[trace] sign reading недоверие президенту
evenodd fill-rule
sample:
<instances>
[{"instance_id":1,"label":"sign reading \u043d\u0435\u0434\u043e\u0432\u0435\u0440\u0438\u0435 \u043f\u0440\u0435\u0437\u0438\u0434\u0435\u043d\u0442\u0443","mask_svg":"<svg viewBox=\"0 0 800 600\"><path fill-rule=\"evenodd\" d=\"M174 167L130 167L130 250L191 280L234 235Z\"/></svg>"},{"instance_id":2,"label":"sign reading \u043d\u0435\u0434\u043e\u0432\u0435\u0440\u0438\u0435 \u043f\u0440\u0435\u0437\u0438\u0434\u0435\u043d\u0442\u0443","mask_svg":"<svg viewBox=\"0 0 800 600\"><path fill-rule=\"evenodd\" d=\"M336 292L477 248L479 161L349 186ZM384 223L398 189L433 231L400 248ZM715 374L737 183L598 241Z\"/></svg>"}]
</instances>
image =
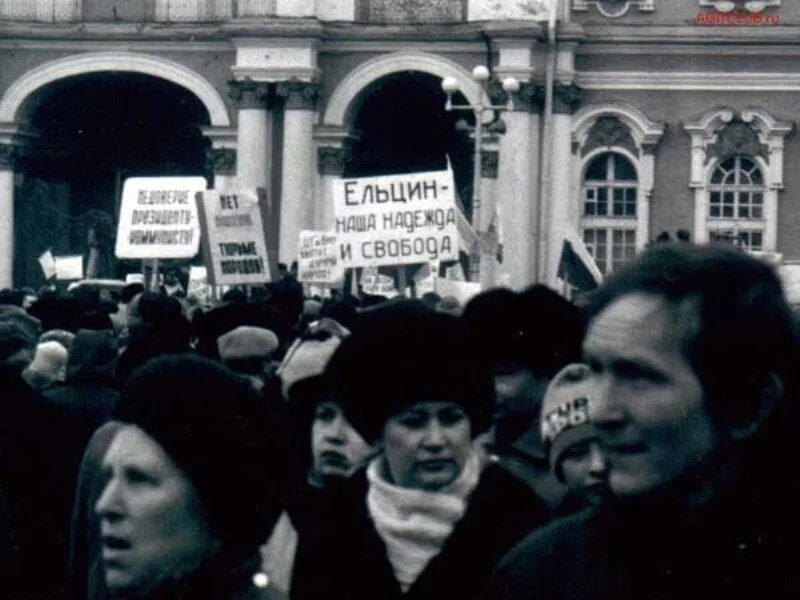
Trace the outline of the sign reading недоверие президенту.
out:
<instances>
[{"instance_id":1,"label":"sign reading \u043d\u0435\u0434\u043e\u0432\u0435\u0440\u0438\u0435 \u043f\u0440\u0435\u0437\u0438\u0434\u0435\u043d\u0442\u0443","mask_svg":"<svg viewBox=\"0 0 800 600\"><path fill-rule=\"evenodd\" d=\"M339 247L339 257L346 268L423 263L438 260L458 260L458 239L454 182L452 170L444 170L373 177L341 179L334 188L335 231Z\"/></svg>"},{"instance_id":2,"label":"sign reading \u043d\u0435\u0434\u043e\u0432\u0435\u0440\u0438\u0435 \u043f\u0440\u0435\u0437\u0438\u0434\u0435\u043d\u0442\u0443","mask_svg":"<svg viewBox=\"0 0 800 600\"><path fill-rule=\"evenodd\" d=\"M200 231L195 194L206 188L206 180L202 177L137 177L126 179L124 183L115 251L116 257L126 259L147 259L190 258L195 256L199 250Z\"/></svg>"}]
</instances>

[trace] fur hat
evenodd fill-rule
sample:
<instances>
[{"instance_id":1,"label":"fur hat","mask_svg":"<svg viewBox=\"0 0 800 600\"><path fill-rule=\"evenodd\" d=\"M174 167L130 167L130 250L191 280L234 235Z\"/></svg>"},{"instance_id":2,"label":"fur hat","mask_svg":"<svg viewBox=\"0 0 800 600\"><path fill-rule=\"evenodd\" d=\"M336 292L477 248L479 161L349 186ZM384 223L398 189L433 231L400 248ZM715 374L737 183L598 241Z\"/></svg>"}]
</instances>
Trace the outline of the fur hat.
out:
<instances>
[{"instance_id":1,"label":"fur hat","mask_svg":"<svg viewBox=\"0 0 800 600\"><path fill-rule=\"evenodd\" d=\"M36 346L36 354L33 355L33 360L26 370L37 375L41 380L50 383L57 381L65 381L67 370L67 349L56 341L42 342Z\"/></svg>"},{"instance_id":2,"label":"fur hat","mask_svg":"<svg viewBox=\"0 0 800 600\"><path fill-rule=\"evenodd\" d=\"M276 373L282 380L282 392L285 399L294 401L298 400L295 388L295 384L306 384L313 380L315 385L319 384L329 360L344 338L350 335L349 331L335 321L325 318L309 326L305 334L296 340L294 344L290 347Z\"/></svg>"},{"instance_id":3,"label":"fur hat","mask_svg":"<svg viewBox=\"0 0 800 600\"><path fill-rule=\"evenodd\" d=\"M75 334L69 331L61 329L51 329L42 333L39 342L56 341L66 348L69 353L75 337Z\"/></svg>"},{"instance_id":4,"label":"fur hat","mask_svg":"<svg viewBox=\"0 0 800 600\"><path fill-rule=\"evenodd\" d=\"M13 323L25 331L27 335L31 337L35 340L39 339L42 329L40 320L30 315L22 308L14 305L2 304L0 307L0 322L6 322Z\"/></svg>"},{"instance_id":5,"label":"fur hat","mask_svg":"<svg viewBox=\"0 0 800 600\"><path fill-rule=\"evenodd\" d=\"M575 363L568 365L558 372L550 383L544 396L541 415L541 437L549 451L549 455L551 468L559 480L564 481L561 469L561 457L565 450L577 443L596 437L596 432L590 420L589 409L592 386L589 367L583 364Z\"/></svg>"},{"instance_id":6,"label":"fur hat","mask_svg":"<svg viewBox=\"0 0 800 600\"><path fill-rule=\"evenodd\" d=\"M159 443L192 482L205 509L213 532L223 545L223 551L249 555L267 538L283 507L287 477L278 429L272 421L268 406L246 381L218 363L194 355L181 354L158 357L134 371L124 387L114 412L114 419L138 426Z\"/></svg>"},{"instance_id":7,"label":"fur hat","mask_svg":"<svg viewBox=\"0 0 800 600\"><path fill-rule=\"evenodd\" d=\"M240 326L220 336L217 341L219 355L222 360L236 360L256 358L269 359L279 346L279 339L271 330L252 326Z\"/></svg>"},{"instance_id":8,"label":"fur hat","mask_svg":"<svg viewBox=\"0 0 800 600\"><path fill-rule=\"evenodd\" d=\"M473 436L488 428L493 408L494 390L491 374L475 356L474 350L467 342L466 333L459 319L449 315L428 312L406 314L400 318L379 318L380 308L376 312L369 327L361 327L340 345L326 368L331 387L348 420L368 442L372 443L380 437L384 425L390 416L419 401L430 400L452 401L462 406L470 420Z\"/></svg>"}]
</instances>

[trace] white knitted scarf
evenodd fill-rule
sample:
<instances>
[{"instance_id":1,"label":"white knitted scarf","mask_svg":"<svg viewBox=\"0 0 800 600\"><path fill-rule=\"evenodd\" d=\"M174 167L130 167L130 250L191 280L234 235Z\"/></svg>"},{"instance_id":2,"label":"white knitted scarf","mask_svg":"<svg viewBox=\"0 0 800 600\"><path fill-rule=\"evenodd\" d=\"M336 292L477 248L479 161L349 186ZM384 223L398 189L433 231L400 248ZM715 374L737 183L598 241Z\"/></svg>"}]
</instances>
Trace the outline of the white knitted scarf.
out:
<instances>
[{"instance_id":1,"label":"white knitted scarf","mask_svg":"<svg viewBox=\"0 0 800 600\"><path fill-rule=\"evenodd\" d=\"M482 462L477 454L473 452L468 459L462 472L456 480L441 490L433 491L405 488L389 483L383 474L385 467L384 458L380 456L373 460L366 471L370 485L367 497L368 510L376 529L386 546L388 559L393 568L395 576L404 593L411 587L431 559L439 553L454 527L464 514L470 496L477 485L481 472Z\"/></svg>"}]
</instances>

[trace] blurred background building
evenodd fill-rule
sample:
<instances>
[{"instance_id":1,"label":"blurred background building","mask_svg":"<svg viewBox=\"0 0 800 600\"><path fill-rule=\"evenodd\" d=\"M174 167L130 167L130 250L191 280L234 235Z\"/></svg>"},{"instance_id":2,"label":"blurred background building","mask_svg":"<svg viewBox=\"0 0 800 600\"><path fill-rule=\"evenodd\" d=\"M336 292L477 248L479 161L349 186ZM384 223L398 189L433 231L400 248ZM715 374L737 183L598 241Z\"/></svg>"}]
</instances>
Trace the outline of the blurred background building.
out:
<instances>
[{"instance_id":1,"label":"blurred background building","mask_svg":"<svg viewBox=\"0 0 800 600\"><path fill-rule=\"evenodd\" d=\"M458 104L477 102L481 91L470 75L474 65L490 65L493 81L512 75L522 82L511 111L502 114L505 128L490 128L481 161L481 196L489 206L488 227L503 245L496 278L518 288L535 280L555 283L564 240L573 235L582 240L600 270L608 274L656 238L725 239L754 251L779 254L784 263L800 260L800 169L800 140L792 134L800 102L800 5L789 1L667 0L291 0L0 0L0 285L35 285L43 280L36 258L49 247L59 254L96 252L94 275L115 277L124 267L111 256L122 183L129 176L204 175L216 189L264 187L271 209L266 225L271 250L285 263L295 259L298 230L331 228L333 182L339 177L444 169L450 159L464 211L470 221L474 161L468 128L454 126L465 115L444 111L443 77L456 78Z\"/></svg>"}]
</instances>

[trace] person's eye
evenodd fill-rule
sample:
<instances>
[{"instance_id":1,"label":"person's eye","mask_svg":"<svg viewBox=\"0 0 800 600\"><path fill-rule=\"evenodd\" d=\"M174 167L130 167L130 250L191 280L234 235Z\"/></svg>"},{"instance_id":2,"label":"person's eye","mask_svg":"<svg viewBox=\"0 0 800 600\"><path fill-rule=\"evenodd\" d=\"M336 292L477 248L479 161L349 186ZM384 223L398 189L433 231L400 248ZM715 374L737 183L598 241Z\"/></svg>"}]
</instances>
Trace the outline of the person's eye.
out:
<instances>
[{"instance_id":1,"label":"person's eye","mask_svg":"<svg viewBox=\"0 0 800 600\"><path fill-rule=\"evenodd\" d=\"M622 362L616 365L615 370L618 377L633 383L659 383L665 380L664 376L657 371L651 368L633 363L627 362Z\"/></svg>"},{"instance_id":2,"label":"person's eye","mask_svg":"<svg viewBox=\"0 0 800 600\"><path fill-rule=\"evenodd\" d=\"M157 476L142 469L133 467L125 470L125 477L129 484L134 485L157 485L159 481Z\"/></svg>"},{"instance_id":3,"label":"person's eye","mask_svg":"<svg viewBox=\"0 0 800 600\"><path fill-rule=\"evenodd\" d=\"M330 422L334 420L338 412L334 408L329 405L321 404L316 407L314 418L319 421Z\"/></svg>"},{"instance_id":4,"label":"person's eye","mask_svg":"<svg viewBox=\"0 0 800 600\"><path fill-rule=\"evenodd\" d=\"M423 413L414 411L411 411L400 414L397 420L402 425L410 429L420 429L424 427L427 421L427 416Z\"/></svg>"},{"instance_id":5,"label":"person's eye","mask_svg":"<svg viewBox=\"0 0 800 600\"><path fill-rule=\"evenodd\" d=\"M450 408L443 410L439 413L439 417L440 421L443 425L454 425L461 422L466 418L466 414L459 408Z\"/></svg>"},{"instance_id":6,"label":"person's eye","mask_svg":"<svg viewBox=\"0 0 800 600\"><path fill-rule=\"evenodd\" d=\"M590 448L588 444L582 443L577 443L567 448L563 451L562 458L580 459L589 454Z\"/></svg>"}]
</instances>

